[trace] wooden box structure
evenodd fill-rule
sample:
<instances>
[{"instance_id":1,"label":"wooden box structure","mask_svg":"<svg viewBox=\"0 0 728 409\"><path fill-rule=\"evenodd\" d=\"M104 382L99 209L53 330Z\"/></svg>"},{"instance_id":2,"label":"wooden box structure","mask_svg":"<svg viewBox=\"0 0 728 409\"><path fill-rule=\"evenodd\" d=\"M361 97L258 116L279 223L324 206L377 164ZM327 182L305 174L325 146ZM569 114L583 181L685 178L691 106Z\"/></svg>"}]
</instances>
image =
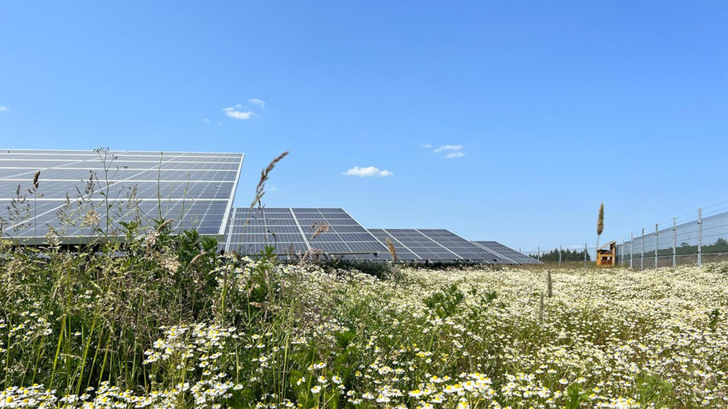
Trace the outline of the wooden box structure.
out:
<instances>
[{"instance_id":1,"label":"wooden box structure","mask_svg":"<svg viewBox=\"0 0 728 409\"><path fill-rule=\"evenodd\" d=\"M596 267L611 267L616 265L616 241L612 241L608 243L597 249L596 260Z\"/></svg>"}]
</instances>

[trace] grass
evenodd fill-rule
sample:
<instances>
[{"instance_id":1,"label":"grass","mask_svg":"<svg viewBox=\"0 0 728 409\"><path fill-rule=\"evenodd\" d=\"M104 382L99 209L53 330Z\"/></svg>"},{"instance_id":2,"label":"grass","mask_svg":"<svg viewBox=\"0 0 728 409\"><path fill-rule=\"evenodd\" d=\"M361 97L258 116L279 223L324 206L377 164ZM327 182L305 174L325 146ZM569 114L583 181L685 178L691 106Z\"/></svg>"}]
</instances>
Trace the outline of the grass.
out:
<instances>
[{"instance_id":1,"label":"grass","mask_svg":"<svg viewBox=\"0 0 728 409\"><path fill-rule=\"evenodd\" d=\"M85 251L40 250L3 244L0 271L0 407L217 407L420 407L669 408L728 407L728 322L728 266L724 264L638 272L619 269L551 269L553 297L543 298L547 283L544 269L502 269L498 271L476 268L425 269L402 268L395 280L344 269L278 264L270 251L254 259L220 256L210 249L211 244L190 232L176 237L161 229L113 251Z\"/></svg>"}]
</instances>

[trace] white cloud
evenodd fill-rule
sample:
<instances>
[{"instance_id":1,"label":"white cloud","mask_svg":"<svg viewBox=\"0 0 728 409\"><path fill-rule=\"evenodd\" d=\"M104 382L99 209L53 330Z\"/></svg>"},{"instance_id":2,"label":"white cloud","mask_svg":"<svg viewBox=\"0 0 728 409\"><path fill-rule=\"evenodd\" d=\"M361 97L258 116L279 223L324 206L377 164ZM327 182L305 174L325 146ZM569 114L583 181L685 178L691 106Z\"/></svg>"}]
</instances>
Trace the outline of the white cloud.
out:
<instances>
[{"instance_id":1,"label":"white cloud","mask_svg":"<svg viewBox=\"0 0 728 409\"><path fill-rule=\"evenodd\" d=\"M464 153L460 151L452 151L448 153L445 156L446 159L450 159L459 158L465 156L465 153Z\"/></svg>"},{"instance_id":2,"label":"white cloud","mask_svg":"<svg viewBox=\"0 0 728 409\"><path fill-rule=\"evenodd\" d=\"M226 115L231 118L241 120L246 120L250 119L255 116L256 116L254 112L250 111L235 110L243 107L239 103L234 107L227 107L223 109Z\"/></svg>"},{"instance_id":3,"label":"white cloud","mask_svg":"<svg viewBox=\"0 0 728 409\"><path fill-rule=\"evenodd\" d=\"M257 105L261 107L261 108L265 108L265 103L264 101L257 98L251 98L253 99L249 99L248 102L253 105Z\"/></svg>"},{"instance_id":4,"label":"white cloud","mask_svg":"<svg viewBox=\"0 0 728 409\"><path fill-rule=\"evenodd\" d=\"M0 112L5 112L9 111L9 108L5 106L0 106Z\"/></svg>"},{"instance_id":5,"label":"white cloud","mask_svg":"<svg viewBox=\"0 0 728 409\"><path fill-rule=\"evenodd\" d=\"M210 121L210 119L208 118L204 118L203 117L202 122L209 123Z\"/></svg>"},{"instance_id":6,"label":"white cloud","mask_svg":"<svg viewBox=\"0 0 728 409\"><path fill-rule=\"evenodd\" d=\"M432 151L438 154L444 154L444 158L448 159L452 159L464 157L465 153L462 150L464 145L442 145Z\"/></svg>"},{"instance_id":7,"label":"white cloud","mask_svg":"<svg viewBox=\"0 0 728 409\"><path fill-rule=\"evenodd\" d=\"M278 191L277 187L274 185L270 185L266 187L266 190L271 191L271 192Z\"/></svg>"},{"instance_id":8,"label":"white cloud","mask_svg":"<svg viewBox=\"0 0 728 409\"><path fill-rule=\"evenodd\" d=\"M444 145L439 147L434 150L435 153L440 153L446 151L458 151L462 150L463 146L464 145Z\"/></svg>"},{"instance_id":9,"label":"white cloud","mask_svg":"<svg viewBox=\"0 0 728 409\"><path fill-rule=\"evenodd\" d=\"M220 122L217 122L217 126L223 126L223 122L222 121L218 121Z\"/></svg>"},{"instance_id":10,"label":"white cloud","mask_svg":"<svg viewBox=\"0 0 728 409\"><path fill-rule=\"evenodd\" d=\"M419 145L423 148L432 148L432 145L430 144L424 143L426 144Z\"/></svg>"},{"instance_id":11,"label":"white cloud","mask_svg":"<svg viewBox=\"0 0 728 409\"><path fill-rule=\"evenodd\" d=\"M372 166L366 167L360 167L356 166L343 173L344 175L351 176L368 177L372 177L376 176L379 177L383 177L392 176L393 172L386 170L381 170L377 168Z\"/></svg>"}]
</instances>

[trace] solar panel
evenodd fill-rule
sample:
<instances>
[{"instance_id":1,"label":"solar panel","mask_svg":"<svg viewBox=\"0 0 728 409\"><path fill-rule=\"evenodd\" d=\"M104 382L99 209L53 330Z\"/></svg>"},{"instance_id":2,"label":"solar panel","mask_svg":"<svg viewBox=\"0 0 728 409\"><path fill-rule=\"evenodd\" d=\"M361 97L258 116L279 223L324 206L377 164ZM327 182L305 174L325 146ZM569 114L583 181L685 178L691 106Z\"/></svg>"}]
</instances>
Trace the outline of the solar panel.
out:
<instances>
[{"instance_id":1,"label":"solar panel","mask_svg":"<svg viewBox=\"0 0 728 409\"><path fill-rule=\"evenodd\" d=\"M543 264L543 263L519 252L494 241L474 241L473 243L487 250L501 258L509 261L513 264Z\"/></svg>"},{"instance_id":2,"label":"solar panel","mask_svg":"<svg viewBox=\"0 0 728 409\"><path fill-rule=\"evenodd\" d=\"M441 229L370 229L371 233L375 235L382 243L386 243L387 237L391 240L395 247L399 259L403 261L432 262L462 262L485 263L498 263L498 257L486 250L447 230Z\"/></svg>"},{"instance_id":3,"label":"solar panel","mask_svg":"<svg viewBox=\"0 0 728 409\"><path fill-rule=\"evenodd\" d=\"M42 243L51 227L68 243L80 242L97 235L101 231L112 234L119 231L120 223L138 219L144 227L151 225L156 218L174 219L171 225L177 231L195 228L202 235L223 235L245 156L241 153L151 152L138 151L22 150L1 150L0 155L0 200L5 203L0 208L0 230L4 236L23 239L30 243ZM33 185L33 177L40 170L37 190Z\"/></svg>"},{"instance_id":4,"label":"solar panel","mask_svg":"<svg viewBox=\"0 0 728 409\"><path fill-rule=\"evenodd\" d=\"M274 246L276 254L283 258L296 258L310 249L321 249L326 255L352 259L376 259L381 254L387 253L387 249L343 209L335 208L265 208L259 209L235 208L229 223L225 251L236 251L242 254L256 254L266 246ZM327 226L325 230L316 235L317 227Z\"/></svg>"}]
</instances>

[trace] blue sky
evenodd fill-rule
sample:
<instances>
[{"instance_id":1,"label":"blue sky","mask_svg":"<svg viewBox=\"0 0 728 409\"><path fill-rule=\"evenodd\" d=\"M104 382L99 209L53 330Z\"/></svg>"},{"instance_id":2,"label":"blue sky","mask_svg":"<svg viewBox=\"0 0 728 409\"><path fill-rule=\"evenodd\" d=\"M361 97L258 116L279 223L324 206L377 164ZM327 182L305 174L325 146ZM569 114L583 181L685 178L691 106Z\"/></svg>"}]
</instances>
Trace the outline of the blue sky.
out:
<instances>
[{"instance_id":1,"label":"blue sky","mask_svg":"<svg viewBox=\"0 0 728 409\"><path fill-rule=\"evenodd\" d=\"M0 147L78 149L232 151L247 154L235 204L246 207L253 197L260 170L283 150L292 152L272 173L264 203L269 207L343 207L368 228L446 228L469 239L496 240L517 249L549 248L596 242L596 217L600 202L605 201L605 229L601 242L628 237L630 232L727 200L728 128L728 1L612 2L360 1L272 2L3 2L0 14Z\"/></svg>"}]
</instances>

